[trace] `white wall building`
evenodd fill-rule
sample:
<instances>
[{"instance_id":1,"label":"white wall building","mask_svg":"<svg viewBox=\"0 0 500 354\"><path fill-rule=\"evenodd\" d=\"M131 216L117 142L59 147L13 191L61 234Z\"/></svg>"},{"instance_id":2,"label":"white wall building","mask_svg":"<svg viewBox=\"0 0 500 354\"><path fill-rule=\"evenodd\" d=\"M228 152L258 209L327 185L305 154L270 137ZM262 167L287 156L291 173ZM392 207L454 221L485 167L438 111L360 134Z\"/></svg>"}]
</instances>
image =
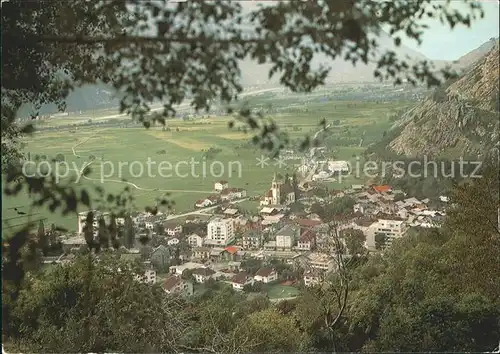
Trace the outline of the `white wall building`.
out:
<instances>
[{"instance_id":1,"label":"white wall building","mask_svg":"<svg viewBox=\"0 0 500 354\"><path fill-rule=\"evenodd\" d=\"M156 271L152 269L149 269L145 271L145 272L142 276L140 275L136 276L136 279L145 283L151 284L155 284L157 280L157 276Z\"/></svg>"},{"instance_id":2,"label":"white wall building","mask_svg":"<svg viewBox=\"0 0 500 354\"><path fill-rule=\"evenodd\" d=\"M223 190L228 188L229 186L227 181L222 180L215 183L214 186L215 191L219 191L219 192Z\"/></svg>"},{"instance_id":3,"label":"white wall building","mask_svg":"<svg viewBox=\"0 0 500 354\"><path fill-rule=\"evenodd\" d=\"M349 172L349 165L347 161L328 161L328 169L333 173L339 173L337 172L344 173Z\"/></svg>"},{"instance_id":4,"label":"white wall building","mask_svg":"<svg viewBox=\"0 0 500 354\"><path fill-rule=\"evenodd\" d=\"M367 234L367 247L372 248L376 248L375 239L376 234L383 234L386 236L385 245L390 246L394 239L401 238L407 233L408 227L405 221L401 220L390 220L380 219L371 225Z\"/></svg>"},{"instance_id":5,"label":"white wall building","mask_svg":"<svg viewBox=\"0 0 500 354\"><path fill-rule=\"evenodd\" d=\"M98 223L101 216L103 216L106 223L109 223L109 213L105 212L106 213L99 212L101 211L91 210L94 214L93 223L94 232L94 236L98 235L97 234L98 228ZM83 233L83 229L85 225L87 216L90 211L86 211L84 212L79 212L77 217L78 221L78 233L81 234Z\"/></svg>"},{"instance_id":6,"label":"white wall building","mask_svg":"<svg viewBox=\"0 0 500 354\"><path fill-rule=\"evenodd\" d=\"M203 237L195 233L188 236L188 244L192 247L202 247L204 238Z\"/></svg>"},{"instance_id":7,"label":"white wall building","mask_svg":"<svg viewBox=\"0 0 500 354\"><path fill-rule=\"evenodd\" d=\"M227 219L217 218L210 221L207 226L207 235L205 239L208 243L218 245L226 245L230 243L234 239L235 235L234 226L234 221L231 219Z\"/></svg>"}]
</instances>

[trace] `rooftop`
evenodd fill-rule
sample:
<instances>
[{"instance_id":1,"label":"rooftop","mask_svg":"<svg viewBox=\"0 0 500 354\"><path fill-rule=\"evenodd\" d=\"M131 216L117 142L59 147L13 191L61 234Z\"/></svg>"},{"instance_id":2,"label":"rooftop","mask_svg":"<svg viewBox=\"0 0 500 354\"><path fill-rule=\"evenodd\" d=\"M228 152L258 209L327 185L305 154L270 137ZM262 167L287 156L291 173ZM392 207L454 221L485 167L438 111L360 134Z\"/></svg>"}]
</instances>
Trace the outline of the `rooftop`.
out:
<instances>
[{"instance_id":1,"label":"rooftop","mask_svg":"<svg viewBox=\"0 0 500 354\"><path fill-rule=\"evenodd\" d=\"M263 267L265 268L261 268L256 272L256 276L267 277L273 273L275 271L271 268Z\"/></svg>"},{"instance_id":2,"label":"rooftop","mask_svg":"<svg viewBox=\"0 0 500 354\"><path fill-rule=\"evenodd\" d=\"M163 288L168 291L169 291L182 281L181 277L177 275L172 275L166 279L163 285Z\"/></svg>"}]
</instances>

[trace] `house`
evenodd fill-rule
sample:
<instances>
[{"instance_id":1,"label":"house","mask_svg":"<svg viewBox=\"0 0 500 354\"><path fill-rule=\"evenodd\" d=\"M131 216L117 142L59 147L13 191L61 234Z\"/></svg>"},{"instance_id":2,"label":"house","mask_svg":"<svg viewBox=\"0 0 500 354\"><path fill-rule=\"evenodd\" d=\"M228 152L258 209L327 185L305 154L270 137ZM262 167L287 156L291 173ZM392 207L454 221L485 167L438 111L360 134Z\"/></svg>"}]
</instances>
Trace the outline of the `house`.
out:
<instances>
[{"instance_id":1,"label":"house","mask_svg":"<svg viewBox=\"0 0 500 354\"><path fill-rule=\"evenodd\" d=\"M231 281L231 282L233 289L238 290L243 290L244 286L249 285L253 285L254 281L254 278L250 275L245 272L241 272L235 275L234 275Z\"/></svg>"},{"instance_id":2,"label":"house","mask_svg":"<svg viewBox=\"0 0 500 354\"><path fill-rule=\"evenodd\" d=\"M222 253L221 256L227 260L231 261L235 261L239 260L242 256L244 252L240 252L239 248L238 248L234 246L229 246L225 248Z\"/></svg>"},{"instance_id":3,"label":"house","mask_svg":"<svg viewBox=\"0 0 500 354\"><path fill-rule=\"evenodd\" d=\"M288 224L283 227L276 235L276 250L291 250L295 243L298 238L300 230L296 225Z\"/></svg>"},{"instance_id":4,"label":"house","mask_svg":"<svg viewBox=\"0 0 500 354\"><path fill-rule=\"evenodd\" d=\"M224 180L220 180L222 181L215 182L214 186L214 190L220 192L228 188L229 186L228 182Z\"/></svg>"},{"instance_id":5,"label":"house","mask_svg":"<svg viewBox=\"0 0 500 354\"><path fill-rule=\"evenodd\" d=\"M232 217L236 216L239 212L239 210L237 209L232 208L228 208L223 211L224 216L231 217Z\"/></svg>"},{"instance_id":6,"label":"house","mask_svg":"<svg viewBox=\"0 0 500 354\"><path fill-rule=\"evenodd\" d=\"M255 230L248 230L243 234L242 238L242 242L243 248L248 249L256 249L260 247L261 245L262 236L261 233Z\"/></svg>"},{"instance_id":7,"label":"house","mask_svg":"<svg viewBox=\"0 0 500 354\"><path fill-rule=\"evenodd\" d=\"M197 234L194 233L187 237L188 244L192 247L202 247L203 245L203 243L204 237L201 236Z\"/></svg>"},{"instance_id":8,"label":"house","mask_svg":"<svg viewBox=\"0 0 500 354\"><path fill-rule=\"evenodd\" d=\"M269 283L277 280L278 276L276 270L275 270L271 268L261 268L255 273L257 274L253 277L255 281L259 281L265 283Z\"/></svg>"},{"instance_id":9,"label":"house","mask_svg":"<svg viewBox=\"0 0 500 354\"><path fill-rule=\"evenodd\" d=\"M197 283L204 283L208 280L214 278L216 273L215 271L209 268L204 267L202 268L198 268L194 270L193 270L192 274L194 278Z\"/></svg>"},{"instance_id":10,"label":"house","mask_svg":"<svg viewBox=\"0 0 500 354\"><path fill-rule=\"evenodd\" d=\"M332 271L335 267L335 263L332 257L325 254L319 253L312 253L307 256L310 268L318 270L328 271Z\"/></svg>"},{"instance_id":11,"label":"house","mask_svg":"<svg viewBox=\"0 0 500 354\"><path fill-rule=\"evenodd\" d=\"M297 249L300 251L309 251L314 249L316 245L316 234L313 230L309 229L305 229L300 236L297 242Z\"/></svg>"},{"instance_id":12,"label":"house","mask_svg":"<svg viewBox=\"0 0 500 354\"><path fill-rule=\"evenodd\" d=\"M231 200L245 198L247 194L245 189L239 188L228 188L221 191L220 194L222 200Z\"/></svg>"},{"instance_id":13,"label":"house","mask_svg":"<svg viewBox=\"0 0 500 354\"><path fill-rule=\"evenodd\" d=\"M163 245L157 246L159 247L154 248L151 254L150 260L152 265L157 269L165 269L170 263L171 258L172 260L172 255L171 250L167 247Z\"/></svg>"},{"instance_id":14,"label":"house","mask_svg":"<svg viewBox=\"0 0 500 354\"><path fill-rule=\"evenodd\" d=\"M209 199L201 199L203 200L199 200L195 203L195 207L198 208L202 208L209 207L215 204Z\"/></svg>"},{"instance_id":15,"label":"house","mask_svg":"<svg viewBox=\"0 0 500 354\"><path fill-rule=\"evenodd\" d=\"M314 228L322 224L323 223L319 220L316 220L300 218L301 219L296 219L295 223L296 222L301 228Z\"/></svg>"},{"instance_id":16,"label":"house","mask_svg":"<svg viewBox=\"0 0 500 354\"><path fill-rule=\"evenodd\" d=\"M136 280L149 284L155 284L157 280L156 271L151 269L147 269L144 273L143 275L138 275L136 276Z\"/></svg>"},{"instance_id":17,"label":"house","mask_svg":"<svg viewBox=\"0 0 500 354\"><path fill-rule=\"evenodd\" d=\"M178 239L180 238L174 237L167 239L167 243L170 247L171 246L179 244L180 240Z\"/></svg>"},{"instance_id":18,"label":"house","mask_svg":"<svg viewBox=\"0 0 500 354\"><path fill-rule=\"evenodd\" d=\"M164 224L165 231L168 236L174 236L180 233L182 233L182 228L183 230L182 224L180 224L173 222L169 222Z\"/></svg>"},{"instance_id":19,"label":"house","mask_svg":"<svg viewBox=\"0 0 500 354\"><path fill-rule=\"evenodd\" d=\"M372 188L376 193L387 193L392 191L392 187L388 185L376 185L372 186Z\"/></svg>"},{"instance_id":20,"label":"house","mask_svg":"<svg viewBox=\"0 0 500 354\"><path fill-rule=\"evenodd\" d=\"M349 172L349 162L345 161L328 161L328 170L333 173L344 173Z\"/></svg>"},{"instance_id":21,"label":"house","mask_svg":"<svg viewBox=\"0 0 500 354\"><path fill-rule=\"evenodd\" d=\"M194 247L193 250L192 257L196 259L208 260L211 252L211 248L205 247Z\"/></svg>"},{"instance_id":22,"label":"house","mask_svg":"<svg viewBox=\"0 0 500 354\"><path fill-rule=\"evenodd\" d=\"M163 284L163 288L166 293L171 294L178 294L185 295L189 296L193 294L193 286L191 282L185 280L179 275L173 275L168 277Z\"/></svg>"},{"instance_id":23,"label":"house","mask_svg":"<svg viewBox=\"0 0 500 354\"><path fill-rule=\"evenodd\" d=\"M308 287L321 283L323 277L321 273L321 272L312 269L306 271L303 276L304 284L307 288Z\"/></svg>"},{"instance_id":24,"label":"house","mask_svg":"<svg viewBox=\"0 0 500 354\"><path fill-rule=\"evenodd\" d=\"M189 270L206 267L202 264L193 262L186 262L188 263L183 263L185 264L171 266L168 271L172 274L182 275L184 271L188 269L190 269Z\"/></svg>"}]
</instances>

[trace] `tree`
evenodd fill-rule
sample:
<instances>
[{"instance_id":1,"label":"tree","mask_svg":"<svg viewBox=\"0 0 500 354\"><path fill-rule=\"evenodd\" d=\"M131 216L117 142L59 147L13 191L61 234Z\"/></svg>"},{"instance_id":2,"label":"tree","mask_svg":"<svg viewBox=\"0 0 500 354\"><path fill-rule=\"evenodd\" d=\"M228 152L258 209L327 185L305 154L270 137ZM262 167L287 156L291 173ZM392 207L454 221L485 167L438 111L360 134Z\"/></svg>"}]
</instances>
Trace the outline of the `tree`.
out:
<instances>
[{"instance_id":1,"label":"tree","mask_svg":"<svg viewBox=\"0 0 500 354\"><path fill-rule=\"evenodd\" d=\"M259 352L281 352L303 351L310 348L310 341L308 335L301 333L299 329L295 326L294 318L282 316L276 309L267 309L252 314L248 317L243 325L243 329L241 334L243 338L250 338L253 350Z\"/></svg>"},{"instance_id":2,"label":"tree","mask_svg":"<svg viewBox=\"0 0 500 354\"><path fill-rule=\"evenodd\" d=\"M100 216L98 222L97 241L98 245L96 248L97 251L108 248L110 245L110 235L103 216Z\"/></svg>"},{"instance_id":3,"label":"tree","mask_svg":"<svg viewBox=\"0 0 500 354\"><path fill-rule=\"evenodd\" d=\"M366 248L365 250L364 244L366 240L366 236L364 234L361 230L350 228L352 229L346 229L341 232L341 236L343 239L348 252L350 255L355 256L361 255L366 253Z\"/></svg>"},{"instance_id":4,"label":"tree","mask_svg":"<svg viewBox=\"0 0 500 354\"><path fill-rule=\"evenodd\" d=\"M49 241L48 236L45 231L43 220L40 220L39 223L37 234L38 242L43 253L45 257L46 256L50 245L49 246Z\"/></svg>"},{"instance_id":5,"label":"tree","mask_svg":"<svg viewBox=\"0 0 500 354\"><path fill-rule=\"evenodd\" d=\"M111 246L115 249L117 249L120 247L120 243L119 239L117 222L116 221L116 217L114 213L110 214L110 219L108 227L108 234L109 232Z\"/></svg>"},{"instance_id":6,"label":"tree","mask_svg":"<svg viewBox=\"0 0 500 354\"><path fill-rule=\"evenodd\" d=\"M385 248L387 238L385 234L381 233L376 233L375 236L375 246L377 250L381 250Z\"/></svg>"},{"instance_id":7,"label":"tree","mask_svg":"<svg viewBox=\"0 0 500 354\"><path fill-rule=\"evenodd\" d=\"M94 264L92 271L95 275L90 285L90 299L86 302L85 279L82 275L89 271L86 257L77 259L75 263L68 266L55 268L53 272L43 274L38 278L29 280L29 286L22 291L14 310L15 317L14 322L21 323L23 330L18 332L15 342L38 351L50 352L55 351L73 352L84 351L96 352L112 350L122 352L126 351L145 352L173 351L178 342L181 332L187 329L179 316L183 306L173 299L166 299L161 287L145 285L133 279L138 274L126 264L109 257L102 258L98 264ZM90 322L100 330L90 330L88 339L83 336L85 323L81 318L90 315ZM145 331L136 331L142 327ZM87 304L93 311L88 311ZM127 307L121 306L125 302Z\"/></svg>"},{"instance_id":8,"label":"tree","mask_svg":"<svg viewBox=\"0 0 500 354\"><path fill-rule=\"evenodd\" d=\"M228 105L228 113L241 90L238 61L247 57L271 65L271 74L279 74L281 84L293 91L308 92L325 82L329 70L311 65L317 51L332 60L343 54L354 63L361 61L366 62L379 47L373 35L384 27L393 35L395 44L400 45L399 30L419 42L423 28L422 15L444 19L452 27L458 24L469 24L479 11L475 3L470 6L471 16L465 16L439 3L427 13L427 2L408 2L338 1L330 3L298 2L282 2L245 13L240 4L232 2L181 2L168 6L163 2L56 1L51 2L11 0L2 3L2 95L2 165L6 167L5 191L12 196L28 191L33 197L33 206L48 205L51 211L71 215L81 205L91 208L89 194L85 191L78 192L70 183L58 183L53 175L46 178L30 177L22 173L16 144L19 137L34 131L32 126L20 127L15 123L17 110L25 103L32 103L37 111L43 103L55 103L63 111L66 98L72 88L101 81L121 93L120 113L127 113L148 127L153 123L175 115L175 107L188 98L196 110L209 108L215 102ZM133 338L128 331L122 332L123 348L89 336L89 323L96 318L94 313L85 314L85 342L78 348L81 327L74 321L58 334L57 343L45 342L40 351L55 349L104 351L108 347L137 349L136 344L126 340ZM380 57L375 76L393 79L398 83L405 77L411 83L424 82L430 85L439 83L428 64L408 65L397 59L393 53L387 52ZM259 131L254 140L257 146L271 150L283 146L285 137L278 132L277 125L257 118L253 111L244 106L236 116L251 128ZM25 233L17 233L8 242L11 250L7 278L22 277L14 282L17 287L21 284L24 273L10 263L19 260L18 252L29 243ZM99 249L100 245L94 241L93 214L89 212L84 233L89 249ZM156 101L164 101L164 113L148 116L150 105ZM223 341L220 347L228 353L235 349ZM249 24L258 29L248 38L246 30ZM126 235L130 248L134 238L132 231ZM99 186L97 190L104 201L108 199ZM106 294L109 289L97 287L97 293ZM149 338L139 344L153 343L158 338ZM129 65L140 60L141 66ZM64 331L69 328L75 329L71 334ZM127 324L124 314L119 320ZM127 204L116 203L126 209ZM128 200L124 195L118 201ZM332 28L338 29L332 36Z\"/></svg>"},{"instance_id":9,"label":"tree","mask_svg":"<svg viewBox=\"0 0 500 354\"><path fill-rule=\"evenodd\" d=\"M135 243L135 235L134 226L131 218L129 214L125 217L124 230L125 242L125 246L130 249L134 247Z\"/></svg>"}]
</instances>

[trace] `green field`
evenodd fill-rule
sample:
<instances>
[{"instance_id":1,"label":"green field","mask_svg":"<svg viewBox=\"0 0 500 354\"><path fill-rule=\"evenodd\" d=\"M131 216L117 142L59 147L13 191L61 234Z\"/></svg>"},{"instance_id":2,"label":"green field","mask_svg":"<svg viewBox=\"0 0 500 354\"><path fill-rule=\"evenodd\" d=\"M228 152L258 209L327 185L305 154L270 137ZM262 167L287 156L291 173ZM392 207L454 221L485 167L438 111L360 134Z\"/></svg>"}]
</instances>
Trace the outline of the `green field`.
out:
<instances>
[{"instance_id":1,"label":"green field","mask_svg":"<svg viewBox=\"0 0 500 354\"><path fill-rule=\"evenodd\" d=\"M269 287L267 294L271 300L272 299L287 298L297 296L300 292L296 287L276 284Z\"/></svg>"},{"instance_id":2,"label":"green field","mask_svg":"<svg viewBox=\"0 0 500 354\"><path fill-rule=\"evenodd\" d=\"M137 127L122 128L118 126L104 127L92 126L41 131L26 139L25 153L30 152L32 160L35 155L45 155L50 159L61 153L69 165L79 170L89 161L89 156L93 155L96 159L90 166L91 172L86 178L82 177L75 187L88 189L93 197L97 195L91 191L97 187L103 187L107 193L118 193L128 186L137 208L143 208L147 205L154 205L156 199L168 193L168 199L174 201L173 212L177 213L192 210L195 201L213 194L214 182L221 179L228 180L231 187L246 188L249 196L260 195L268 189L274 173L294 172L295 166L278 168L271 159L265 168L257 166L257 159L263 152L249 143L253 134L227 128L231 117L185 120L177 119L168 121L169 131L165 131L159 126L148 129ZM278 108L271 114L274 121L289 135L291 140L300 139L319 130L319 122L324 118L328 122L339 121L323 136L325 144L333 151L334 158L352 160L363 152L368 142L377 140L390 125L390 115L403 107L407 106L409 102L395 102L385 103L337 101L298 103L288 99L281 100L261 97L257 104L264 105L266 100L274 99L273 105ZM76 216L63 216L51 213L45 209L37 209L35 217L48 217L48 223L54 222L71 230L76 230ZM2 204L3 219L17 216L12 207L29 205L29 198L24 195L5 198ZM61 173L68 176L61 179L61 183L68 183L77 173L61 167ZM342 184L332 183L332 187L359 182L352 179L345 179ZM11 224L22 224L23 218L12 219ZM164 167L162 177L158 168L161 162ZM206 155L208 149L216 150L214 154ZM362 135L365 143L358 146ZM198 162L196 166L189 165L190 161ZM144 172L139 176L140 164ZM148 174L148 158L151 166ZM125 180L135 185L127 184L121 180ZM250 208L254 203L247 203Z\"/></svg>"}]
</instances>

